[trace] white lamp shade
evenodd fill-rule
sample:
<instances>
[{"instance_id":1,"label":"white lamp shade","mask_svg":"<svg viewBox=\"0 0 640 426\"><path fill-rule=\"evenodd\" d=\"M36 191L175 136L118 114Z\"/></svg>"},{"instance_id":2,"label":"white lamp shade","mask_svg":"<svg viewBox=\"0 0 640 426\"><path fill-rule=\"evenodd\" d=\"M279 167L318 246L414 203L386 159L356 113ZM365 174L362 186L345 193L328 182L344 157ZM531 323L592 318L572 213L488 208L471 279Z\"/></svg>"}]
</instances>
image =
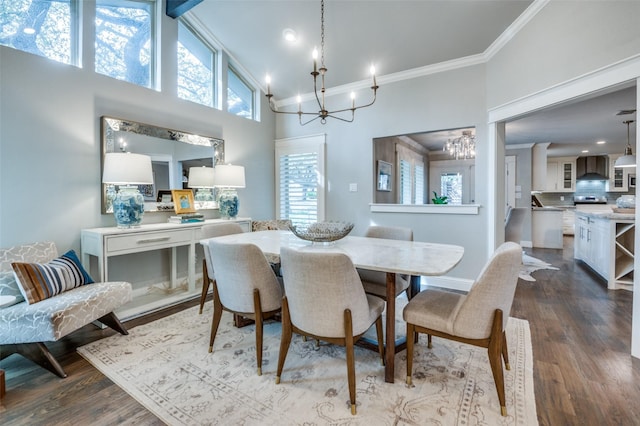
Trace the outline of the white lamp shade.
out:
<instances>
[{"instance_id":1,"label":"white lamp shade","mask_svg":"<svg viewBox=\"0 0 640 426\"><path fill-rule=\"evenodd\" d=\"M153 176L151 158L146 155L130 153L106 153L104 161L103 178L103 183L118 185L135 184L153 184Z\"/></svg>"},{"instance_id":2,"label":"white lamp shade","mask_svg":"<svg viewBox=\"0 0 640 426\"><path fill-rule=\"evenodd\" d=\"M636 167L636 156L634 155L625 155L620 157L615 161L614 168L619 168Z\"/></svg>"},{"instance_id":3,"label":"white lamp shade","mask_svg":"<svg viewBox=\"0 0 640 426\"><path fill-rule=\"evenodd\" d=\"M245 188L245 179L244 166L230 165L217 165L215 168L214 181L216 187L235 188Z\"/></svg>"},{"instance_id":4,"label":"white lamp shade","mask_svg":"<svg viewBox=\"0 0 640 426\"><path fill-rule=\"evenodd\" d=\"M214 169L210 167L191 167L189 170L188 183L188 187L193 188L210 188L214 187Z\"/></svg>"}]
</instances>

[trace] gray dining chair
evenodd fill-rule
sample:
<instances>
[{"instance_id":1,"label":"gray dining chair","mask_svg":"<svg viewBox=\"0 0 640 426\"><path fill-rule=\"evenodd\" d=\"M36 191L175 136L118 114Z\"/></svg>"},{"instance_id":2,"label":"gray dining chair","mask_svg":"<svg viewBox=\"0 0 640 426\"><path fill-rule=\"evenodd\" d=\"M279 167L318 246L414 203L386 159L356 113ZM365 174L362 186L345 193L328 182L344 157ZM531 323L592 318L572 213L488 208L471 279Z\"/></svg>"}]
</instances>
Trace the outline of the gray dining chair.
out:
<instances>
[{"instance_id":1,"label":"gray dining chair","mask_svg":"<svg viewBox=\"0 0 640 426\"><path fill-rule=\"evenodd\" d=\"M386 272L358 269L358 273L363 284L364 289L367 294L374 295L386 300ZM396 240L413 241L413 233L412 229L405 227L381 226L370 226L365 233L365 237L372 238L380 238ZM410 276L400 274L396 274L396 297L402 293L408 291L410 284Z\"/></svg>"},{"instance_id":2,"label":"gray dining chair","mask_svg":"<svg viewBox=\"0 0 640 426\"><path fill-rule=\"evenodd\" d=\"M522 249L517 243L507 242L498 247L467 294L463 294L428 288L412 298L403 311L403 317L407 324L407 384L411 386L414 343L417 333L428 334L428 348L432 348L432 336L448 339L489 349L488 356L498 395L502 415L506 417L506 406L501 355L504 360L506 369L510 370L506 335L505 331L514 296L520 268Z\"/></svg>"},{"instance_id":3,"label":"gray dining chair","mask_svg":"<svg viewBox=\"0 0 640 426\"><path fill-rule=\"evenodd\" d=\"M280 383L281 375L292 337L293 332L305 336L335 344L345 346L350 403L352 415L356 413L354 344L375 322L380 356L383 361L384 352L381 315L386 303L380 298L365 294L355 268L349 257L343 253L299 251L291 248L283 247L280 254L284 278L285 296L282 303L282 332L276 379L276 384Z\"/></svg>"},{"instance_id":4,"label":"gray dining chair","mask_svg":"<svg viewBox=\"0 0 640 426\"><path fill-rule=\"evenodd\" d=\"M262 376L262 363L263 321L275 317L281 310L283 292L282 283L278 280L269 263L260 249L255 244L235 244L218 242L212 239L207 242L211 262L215 272L215 279L213 283L213 291L214 307L209 348L209 352L213 352L214 342L223 311L227 311L255 321L257 374Z\"/></svg>"},{"instance_id":5,"label":"gray dining chair","mask_svg":"<svg viewBox=\"0 0 640 426\"><path fill-rule=\"evenodd\" d=\"M205 239L228 235L244 232L241 226L235 223L220 223L218 224L210 224L202 226L201 231L200 238ZM209 251L205 247L204 252L204 257L202 265L203 269L203 282L200 300L199 314L202 314L207 295L211 284L215 279L214 270L210 258Z\"/></svg>"}]
</instances>

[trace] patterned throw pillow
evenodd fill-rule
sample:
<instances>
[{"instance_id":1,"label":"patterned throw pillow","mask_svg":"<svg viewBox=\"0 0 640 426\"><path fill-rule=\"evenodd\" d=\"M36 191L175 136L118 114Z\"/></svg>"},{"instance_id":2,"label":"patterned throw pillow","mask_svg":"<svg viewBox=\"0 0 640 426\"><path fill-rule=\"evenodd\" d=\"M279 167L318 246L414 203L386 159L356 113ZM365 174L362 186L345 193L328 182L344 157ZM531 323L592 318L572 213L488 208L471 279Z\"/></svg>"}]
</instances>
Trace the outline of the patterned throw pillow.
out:
<instances>
[{"instance_id":1,"label":"patterned throw pillow","mask_svg":"<svg viewBox=\"0 0 640 426\"><path fill-rule=\"evenodd\" d=\"M75 252L72 250L46 264L15 262L11 264L18 284L23 296L28 304L36 303L71 289L87 284L93 283L94 281L82 266Z\"/></svg>"}]
</instances>

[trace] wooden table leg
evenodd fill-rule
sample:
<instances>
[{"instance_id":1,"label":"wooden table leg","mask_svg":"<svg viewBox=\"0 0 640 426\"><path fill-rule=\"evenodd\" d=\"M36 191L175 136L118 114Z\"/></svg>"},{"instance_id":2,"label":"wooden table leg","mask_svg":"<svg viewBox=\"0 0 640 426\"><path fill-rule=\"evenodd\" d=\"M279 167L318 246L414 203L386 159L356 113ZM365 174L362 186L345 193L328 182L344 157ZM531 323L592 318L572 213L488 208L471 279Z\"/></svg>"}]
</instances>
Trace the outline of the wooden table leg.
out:
<instances>
[{"instance_id":1,"label":"wooden table leg","mask_svg":"<svg viewBox=\"0 0 640 426\"><path fill-rule=\"evenodd\" d=\"M394 383L394 375L395 371L394 367L395 353L395 309L396 287L396 274L394 273L387 272L386 277L386 297L387 301L386 310L386 327L385 350L385 382L390 383Z\"/></svg>"},{"instance_id":2,"label":"wooden table leg","mask_svg":"<svg viewBox=\"0 0 640 426\"><path fill-rule=\"evenodd\" d=\"M6 391L5 382L5 371L0 369L0 399L2 399L5 395Z\"/></svg>"}]
</instances>

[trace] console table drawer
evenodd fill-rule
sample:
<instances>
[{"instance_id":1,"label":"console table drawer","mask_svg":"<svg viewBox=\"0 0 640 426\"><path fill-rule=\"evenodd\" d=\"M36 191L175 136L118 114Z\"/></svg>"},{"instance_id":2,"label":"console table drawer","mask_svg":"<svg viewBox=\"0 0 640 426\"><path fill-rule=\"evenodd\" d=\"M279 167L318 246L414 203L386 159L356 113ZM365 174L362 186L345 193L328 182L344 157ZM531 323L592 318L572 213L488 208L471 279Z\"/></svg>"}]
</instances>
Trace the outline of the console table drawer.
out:
<instances>
[{"instance_id":1,"label":"console table drawer","mask_svg":"<svg viewBox=\"0 0 640 426\"><path fill-rule=\"evenodd\" d=\"M158 248L190 244L193 238L193 229L186 229L182 230L178 230L138 233L128 235L108 236L106 243L106 249L109 254L114 254L118 252L134 252L157 249Z\"/></svg>"}]
</instances>

